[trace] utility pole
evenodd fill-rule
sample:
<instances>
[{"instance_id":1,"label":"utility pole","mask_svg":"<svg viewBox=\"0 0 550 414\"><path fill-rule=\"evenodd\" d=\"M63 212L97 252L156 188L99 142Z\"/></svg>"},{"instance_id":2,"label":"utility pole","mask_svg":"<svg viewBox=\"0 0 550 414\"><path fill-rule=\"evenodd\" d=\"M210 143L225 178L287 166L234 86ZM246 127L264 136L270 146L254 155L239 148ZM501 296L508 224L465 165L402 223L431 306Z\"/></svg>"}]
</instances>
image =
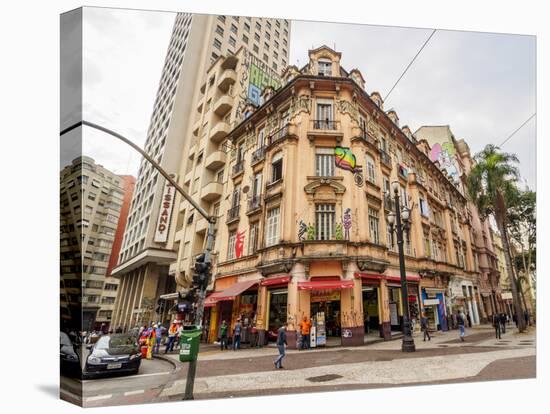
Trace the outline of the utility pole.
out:
<instances>
[{"instance_id":1,"label":"utility pole","mask_svg":"<svg viewBox=\"0 0 550 414\"><path fill-rule=\"evenodd\" d=\"M195 320L195 324L202 329L202 319L204 312L204 303L206 291L209 281L210 276L209 271L211 263L211 253L213 246L216 218L210 215L192 199L174 179L151 157L141 148L130 140L123 136L109 129L94 123L83 120L66 128L60 132L61 136L75 129L84 125L98 130L108 134L118 139L131 147L142 155L176 190L182 196L195 208L200 215L209 222L204 259L204 265L202 283L201 282L197 302L197 307ZM187 378L184 400L192 400L197 360L190 361Z\"/></svg>"}]
</instances>

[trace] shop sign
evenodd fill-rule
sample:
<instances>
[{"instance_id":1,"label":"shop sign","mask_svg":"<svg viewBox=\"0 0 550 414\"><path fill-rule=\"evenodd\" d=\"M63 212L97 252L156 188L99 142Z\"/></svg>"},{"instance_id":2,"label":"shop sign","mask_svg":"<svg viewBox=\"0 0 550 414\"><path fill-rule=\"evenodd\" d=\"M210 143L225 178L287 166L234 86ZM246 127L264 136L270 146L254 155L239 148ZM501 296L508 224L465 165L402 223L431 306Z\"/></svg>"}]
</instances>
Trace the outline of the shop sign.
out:
<instances>
[{"instance_id":1,"label":"shop sign","mask_svg":"<svg viewBox=\"0 0 550 414\"><path fill-rule=\"evenodd\" d=\"M175 192L174 188L170 182L166 181L161 199L160 210L156 225L154 240L156 242L163 243L167 242L169 226L174 206L175 200ZM171 174L170 176L175 180L175 175Z\"/></svg>"},{"instance_id":2,"label":"shop sign","mask_svg":"<svg viewBox=\"0 0 550 414\"><path fill-rule=\"evenodd\" d=\"M390 303L390 324L395 326L399 324L398 316L397 305L396 303Z\"/></svg>"},{"instance_id":3,"label":"shop sign","mask_svg":"<svg viewBox=\"0 0 550 414\"><path fill-rule=\"evenodd\" d=\"M336 290L311 290L310 302L319 302L332 301L336 301L340 300L340 291Z\"/></svg>"},{"instance_id":4,"label":"shop sign","mask_svg":"<svg viewBox=\"0 0 550 414\"><path fill-rule=\"evenodd\" d=\"M438 305L439 305L440 301L439 299L424 299L424 302L423 302L425 306Z\"/></svg>"},{"instance_id":5,"label":"shop sign","mask_svg":"<svg viewBox=\"0 0 550 414\"><path fill-rule=\"evenodd\" d=\"M352 330L348 329L343 329L342 332L342 337L347 338L351 338L353 334L352 335Z\"/></svg>"},{"instance_id":6,"label":"shop sign","mask_svg":"<svg viewBox=\"0 0 550 414\"><path fill-rule=\"evenodd\" d=\"M501 294L501 298L504 300L511 300L513 299L512 294L511 292L504 292Z\"/></svg>"}]
</instances>

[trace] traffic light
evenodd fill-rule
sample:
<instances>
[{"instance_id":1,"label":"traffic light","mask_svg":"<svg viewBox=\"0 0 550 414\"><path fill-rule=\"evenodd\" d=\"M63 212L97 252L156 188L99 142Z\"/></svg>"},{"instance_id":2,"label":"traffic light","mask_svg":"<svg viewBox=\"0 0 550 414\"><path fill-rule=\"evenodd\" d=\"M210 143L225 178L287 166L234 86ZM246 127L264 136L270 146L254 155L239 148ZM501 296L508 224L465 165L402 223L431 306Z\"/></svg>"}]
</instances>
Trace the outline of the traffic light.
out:
<instances>
[{"instance_id":1,"label":"traffic light","mask_svg":"<svg viewBox=\"0 0 550 414\"><path fill-rule=\"evenodd\" d=\"M195 257L194 270L195 272L193 276L192 283L194 287L201 289L206 289L209 283L210 275L210 262L206 262L206 254L202 253Z\"/></svg>"}]
</instances>

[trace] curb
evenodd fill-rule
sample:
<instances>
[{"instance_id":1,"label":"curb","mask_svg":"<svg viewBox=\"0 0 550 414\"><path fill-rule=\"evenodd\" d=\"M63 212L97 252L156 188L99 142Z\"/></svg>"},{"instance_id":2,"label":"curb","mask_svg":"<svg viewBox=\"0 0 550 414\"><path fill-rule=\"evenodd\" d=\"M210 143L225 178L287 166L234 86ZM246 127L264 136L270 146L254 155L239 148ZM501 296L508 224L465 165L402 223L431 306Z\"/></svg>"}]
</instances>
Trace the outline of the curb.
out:
<instances>
[{"instance_id":1,"label":"curb","mask_svg":"<svg viewBox=\"0 0 550 414\"><path fill-rule=\"evenodd\" d=\"M153 359L158 359L167 362L173 366L174 373L175 372L176 372L182 368L182 367L177 365L171 358L166 357L157 355L153 355Z\"/></svg>"}]
</instances>

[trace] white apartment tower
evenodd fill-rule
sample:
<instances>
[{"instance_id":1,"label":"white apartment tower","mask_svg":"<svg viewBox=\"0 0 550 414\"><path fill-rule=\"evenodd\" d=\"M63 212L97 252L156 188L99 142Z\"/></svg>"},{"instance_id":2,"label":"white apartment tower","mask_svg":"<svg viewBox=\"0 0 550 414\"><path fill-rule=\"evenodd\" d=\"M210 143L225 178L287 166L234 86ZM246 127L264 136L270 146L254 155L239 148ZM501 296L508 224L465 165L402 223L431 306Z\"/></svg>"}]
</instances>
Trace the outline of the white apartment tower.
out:
<instances>
[{"instance_id":1,"label":"white apartment tower","mask_svg":"<svg viewBox=\"0 0 550 414\"><path fill-rule=\"evenodd\" d=\"M243 47L266 67L279 73L288 63L288 52L290 37L290 24L289 20L177 13L144 148L166 171L173 174L181 184L182 159L186 159L192 127L196 122L195 109L209 69L218 58L233 55ZM178 260L178 252L172 240L173 232L170 228L174 207L179 201L172 188L166 185L166 181L146 160L142 160L131 206L118 265L113 271L113 275L120 277L120 286L114 312L112 325L127 329L154 321L162 321L168 317L169 311L158 299L162 294L174 292L176 288L175 278L169 275L169 266Z\"/></svg>"}]
</instances>

